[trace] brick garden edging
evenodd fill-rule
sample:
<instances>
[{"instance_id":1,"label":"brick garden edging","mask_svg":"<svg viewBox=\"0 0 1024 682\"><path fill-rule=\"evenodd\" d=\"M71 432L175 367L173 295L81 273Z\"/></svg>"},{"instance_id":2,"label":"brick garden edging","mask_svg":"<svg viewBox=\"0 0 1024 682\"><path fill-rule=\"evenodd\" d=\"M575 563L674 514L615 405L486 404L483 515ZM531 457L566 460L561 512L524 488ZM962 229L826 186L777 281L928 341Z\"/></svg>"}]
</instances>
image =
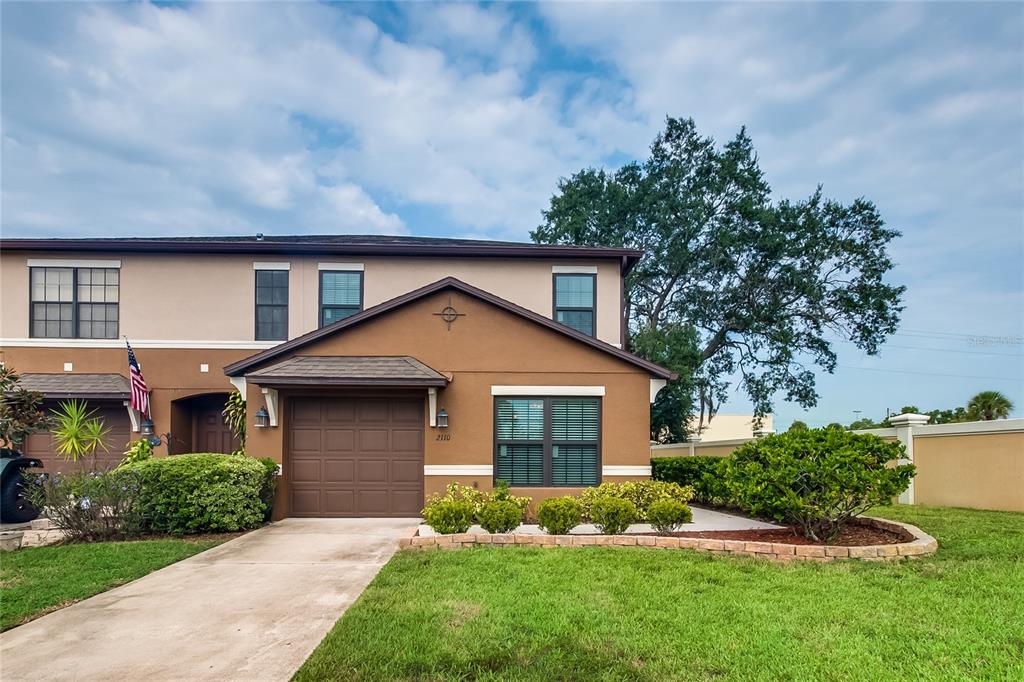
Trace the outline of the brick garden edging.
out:
<instances>
[{"instance_id":1,"label":"brick garden edging","mask_svg":"<svg viewBox=\"0 0 1024 682\"><path fill-rule=\"evenodd\" d=\"M939 546L936 540L915 526L882 519L862 517L859 522L902 535L905 541L894 544L855 547L793 544L647 535L583 535L475 534L471 533L404 538L399 541L400 549L454 549L477 545L495 545L502 546L533 545L545 547L622 546L631 547L649 547L665 549L690 549L720 554L744 555L773 560L804 560L828 562L838 559L851 559L873 561L896 560L934 554Z\"/></svg>"}]
</instances>

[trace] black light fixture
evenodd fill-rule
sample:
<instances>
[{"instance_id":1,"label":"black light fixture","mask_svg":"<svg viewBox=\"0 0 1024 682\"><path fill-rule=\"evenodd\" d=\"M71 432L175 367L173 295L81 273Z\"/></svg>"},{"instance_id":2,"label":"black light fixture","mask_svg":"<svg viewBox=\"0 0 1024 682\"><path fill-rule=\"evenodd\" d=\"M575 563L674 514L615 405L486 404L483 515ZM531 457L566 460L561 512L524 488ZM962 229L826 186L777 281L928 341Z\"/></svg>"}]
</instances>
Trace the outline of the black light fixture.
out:
<instances>
[{"instance_id":1,"label":"black light fixture","mask_svg":"<svg viewBox=\"0 0 1024 682\"><path fill-rule=\"evenodd\" d=\"M140 428L140 432L142 437L149 442L150 445L155 447L161 443L161 438L154 433L154 424L151 418L145 417L141 423Z\"/></svg>"},{"instance_id":2,"label":"black light fixture","mask_svg":"<svg viewBox=\"0 0 1024 682\"><path fill-rule=\"evenodd\" d=\"M265 407L260 407L254 416L255 427L260 428L265 428L269 426L269 414Z\"/></svg>"},{"instance_id":3,"label":"black light fixture","mask_svg":"<svg viewBox=\"0 0 1024 682\"><path fill-rule=\"evenodd\" d=\"M437 412L437 428L448 428L448 414L443 407Z\"/></svg>"}]
</instances>

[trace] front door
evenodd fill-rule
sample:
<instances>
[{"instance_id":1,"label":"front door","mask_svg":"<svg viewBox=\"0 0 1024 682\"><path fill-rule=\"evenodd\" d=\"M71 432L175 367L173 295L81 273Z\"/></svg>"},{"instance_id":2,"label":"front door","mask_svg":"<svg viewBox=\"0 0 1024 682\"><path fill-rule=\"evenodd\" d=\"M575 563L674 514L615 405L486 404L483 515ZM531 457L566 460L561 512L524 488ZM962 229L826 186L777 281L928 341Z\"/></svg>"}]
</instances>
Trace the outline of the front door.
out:
<instances>
[{"instance_id":1,"label":"front door","mask_svg":"<svg viewBox=\"0 0 1024 682\"><path fill-rule=\"evenodd\" d=\"M301 397L290 399L288 475L291 516L318 517L418 517L423 506L423 399L418 397Z\"/></svg>"}]
</instances>

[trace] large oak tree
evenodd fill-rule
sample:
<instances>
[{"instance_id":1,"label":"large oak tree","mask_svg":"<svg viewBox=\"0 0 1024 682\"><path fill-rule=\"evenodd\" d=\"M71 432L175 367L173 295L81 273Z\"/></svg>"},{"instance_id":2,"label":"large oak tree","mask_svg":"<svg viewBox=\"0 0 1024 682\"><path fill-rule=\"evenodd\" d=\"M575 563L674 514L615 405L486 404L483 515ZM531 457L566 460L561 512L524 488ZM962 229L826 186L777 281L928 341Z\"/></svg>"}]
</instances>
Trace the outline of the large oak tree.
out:
<instances>
[{"instance_id":1,"label":"large oak tree","mask_svg":"<svg viewBox=\"0 0 1024 682\"><path fill-rule=\"evenodd\" d=\"M807 408L817 403L813 365L832 373L837 363L830 336L849 341L871 355L898 325L904 288L885 281L893 265L886 248L900 233L887 227L873 203L863 198L846 205L823 197L820 186L807 200L773 200L752 143L744 128L723 148L698 132L692 119L667 118L665 130L653 141L649 158L612 171L589 168L561 181L540 226L530 234L536 242L642 248L645 255L626 280L625 303L632 351L677 371L681 378L662 390L652 410L652 438L677 440L687 436L686 420L699 413L701 424L712 417L728 392L730 377L738 376L758 415L770 413L776 394Z\"/></svg>"}]
</instances>

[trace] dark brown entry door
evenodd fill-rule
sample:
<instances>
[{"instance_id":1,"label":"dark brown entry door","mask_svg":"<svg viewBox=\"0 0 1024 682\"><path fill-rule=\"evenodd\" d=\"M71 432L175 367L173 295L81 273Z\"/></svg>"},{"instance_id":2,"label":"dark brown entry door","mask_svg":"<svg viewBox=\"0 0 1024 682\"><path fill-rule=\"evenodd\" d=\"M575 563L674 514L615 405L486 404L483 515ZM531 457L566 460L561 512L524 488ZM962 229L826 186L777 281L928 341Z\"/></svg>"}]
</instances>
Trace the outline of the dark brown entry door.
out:
<instances>
[{"instance_id":1,"label":"dark brown entry door","mask_svg":"<svg viewBox=\"0 0 1024 682\"><path fill-rule=\"evenodd\" d=\"M110 401L86 400L88 409L95 410L94 417L100 418L109 431L104 440L105 449L98 449L95 460L95 468L104 469L114 468L123 458L123 453L132 437L130 419L122 400ZM57 452L57 443L53 439L49 431L33 433L26 441L23 450L24 454L43 460L45 471L54 473L93 468L94 458L88 458L75 462L70 462ZM42 409L48 414L57 409L62 401L48 401L44 402Z\"/></svg>"},{"instance_id":2,"label":"dark brown entry door","mask_svg":"<svg viewBox=\"0 0 1024 682\"><path fill-rule=\"evenodd\" d=\"M414 397L392 398L309 398L290 399L288 478L291 516L311 517L418 517L423 503L423 399Z\"/></svg>"},{"instance_id":3,"label":"dark brown entry door","mask_svg":"<svg viewBox=\"0 0 1024 682\"><path fill-rule=\"evenodd\" d=\"M193 420L193 452L230 453L236 450L239 446L238 442L230 428L225 422L222 415L227 395L213 395L196 398L192 402Z\"/></svg>"}]
</instances>

